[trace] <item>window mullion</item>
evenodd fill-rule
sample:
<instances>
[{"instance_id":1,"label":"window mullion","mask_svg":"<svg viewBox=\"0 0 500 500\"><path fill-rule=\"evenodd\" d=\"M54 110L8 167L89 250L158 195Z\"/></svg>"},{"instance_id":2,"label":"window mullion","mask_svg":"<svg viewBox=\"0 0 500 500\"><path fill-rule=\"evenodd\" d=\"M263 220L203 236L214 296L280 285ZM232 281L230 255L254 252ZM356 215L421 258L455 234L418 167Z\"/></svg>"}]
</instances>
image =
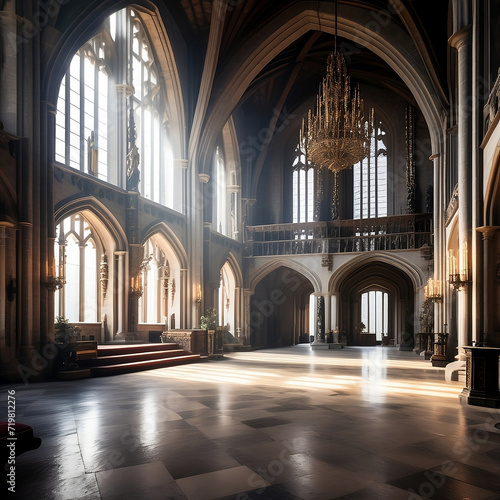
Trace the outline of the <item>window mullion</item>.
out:
<instances>
[{"instance_id":1,"label":"window mullion","mask_svg":"<svg viewBox=\"0 0 500 500\"><path fill-rule=\"evenodd\" d=\"M79 147L80 167L80 171L85 172L84 152L85 154L84 147L82 147L85 134L84 132L85 120L85 92L84 88L85 84L85 67L84 69L85 57L83 51L79 51L80 56L79 60L80 64L79 87L80 91L79 100L80 104L79 117L79 124L80 136Z\"/></svg>"}]
</instances>

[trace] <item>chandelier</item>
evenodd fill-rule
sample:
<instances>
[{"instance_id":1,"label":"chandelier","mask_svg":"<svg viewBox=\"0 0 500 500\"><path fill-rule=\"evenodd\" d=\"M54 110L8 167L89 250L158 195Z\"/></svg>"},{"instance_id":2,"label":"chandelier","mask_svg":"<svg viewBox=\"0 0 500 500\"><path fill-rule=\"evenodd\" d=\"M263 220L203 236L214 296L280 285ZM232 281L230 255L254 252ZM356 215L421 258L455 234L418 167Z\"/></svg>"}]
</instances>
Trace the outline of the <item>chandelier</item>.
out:
<instances>
[{"instance_id":1,"label":"chandelier","mask_svg":"<svg viewBox=\"0 0 500 500\"><path fill-rule=\"evenodd\" d=\"M357 85L352 93L344 57L341 51L337 50L337 2L335 2L335 50L329 56L327 62L327 72L322 82L316 101L315 111L309 110L307 118L307 125L303 119L300 135L300 144L305 143L308 159L319 168L327 168L336 173L344 169L349 168L369 155L371 138L373 126L373 108L367 120L364 115L364 105Z\"/></svg>"}]
</instances>

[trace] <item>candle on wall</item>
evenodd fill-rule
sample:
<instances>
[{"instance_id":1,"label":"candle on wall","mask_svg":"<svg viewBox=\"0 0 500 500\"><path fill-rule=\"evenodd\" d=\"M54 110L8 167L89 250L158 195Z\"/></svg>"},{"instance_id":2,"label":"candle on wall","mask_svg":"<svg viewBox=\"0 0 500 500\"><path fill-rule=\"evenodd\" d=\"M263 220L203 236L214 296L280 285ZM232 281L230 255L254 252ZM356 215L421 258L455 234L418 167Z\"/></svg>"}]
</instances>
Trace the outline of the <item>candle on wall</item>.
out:
<instances>
[{"instance_id":1,"label":"candle on wall","mask_svg":"<svg viewBox=\"0 0 500 500\"><path fill-rule=\"evenodd\" d=\"M468 278L468 256L467 241L463 241L462 254L462 258L461 275L461 279L463 280L467 280Z\"/></svg>"}]
</instances>

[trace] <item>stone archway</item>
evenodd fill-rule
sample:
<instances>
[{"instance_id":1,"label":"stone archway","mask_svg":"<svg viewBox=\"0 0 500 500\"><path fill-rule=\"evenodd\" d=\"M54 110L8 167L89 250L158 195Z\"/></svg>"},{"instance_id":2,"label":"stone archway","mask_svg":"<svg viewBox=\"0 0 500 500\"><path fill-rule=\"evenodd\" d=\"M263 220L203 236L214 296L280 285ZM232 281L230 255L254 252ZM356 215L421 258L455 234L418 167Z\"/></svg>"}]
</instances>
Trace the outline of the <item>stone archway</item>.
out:
<instances>
[{"instance_id":1,"label":"stone archway","mask_svg":"<svg viewBox=\"0 0 500 500\"><path fill-rule=\"evenodd\" d=\"M414 341L414 288L410 277L401 270L386 262L373 261L363 263L358 267L350 272L339 284L339 323L341 334L345 335L349 345L360 345L366 343L359 333L358 326L361 320L361 295L366 291L381 291L387 294L387 332L389 341L393 341L395 345L399 345L401 350L412 350Z\"/></svg>"},{"instance_id":2,"label":"stone archway","mask_svg":"<svg viewBox=\"0 0 500 500\"><path fill-rule=\"evenodd\" d=\"M277 347L297 344L308 337L309 317L309 298L314 290L312 283L303 275L297 271L282 266L272 270L261 279L255 286L255 291L250 303L250 342L253 347Z\"/></svg>"}]
</instances>

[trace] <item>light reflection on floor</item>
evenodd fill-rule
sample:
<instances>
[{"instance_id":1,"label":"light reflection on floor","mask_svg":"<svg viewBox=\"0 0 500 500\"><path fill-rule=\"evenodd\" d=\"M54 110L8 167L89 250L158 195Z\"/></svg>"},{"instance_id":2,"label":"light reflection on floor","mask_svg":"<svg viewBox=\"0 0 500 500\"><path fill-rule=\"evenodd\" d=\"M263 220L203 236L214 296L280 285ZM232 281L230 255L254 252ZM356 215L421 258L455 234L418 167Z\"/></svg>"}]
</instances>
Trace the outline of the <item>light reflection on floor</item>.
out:
<instances>
[{"instance_id":1,"label":"light reflection on floor","mask_svg":"<svg viewBox=\"0 0 500 500\"><path fill-rule=\"evenodd\" d=\"M331 500L398 499L420 498L410 492L428 493L431 478L437 482L435 498L493 500L500 489L497 460L500 455L500 431L494 425L500 421L500 411L462 404L458 398L462 383L445 384L443 368L436 368L415 354L390 347L348 348L337 351L312 351L308 344L279 349L225 354L222 359L117 376L66 382L44 383L16 387L16 417L32 426L42 441L41 448L20 456L16 463L17 498L25 500L126 500L134 498L153 500L229 500L244 499Z\"/></svg>"},{"instance_id":2,"label":"light reflection on floor","mask_svg":"<svg viewBox=\"0 0 500 500\"><path fill-rule=\"evenodd\" d=\"M355 391L368 401L383 402L388 394L418 395L436 397L457 398L464 385L457 382L449 384L444 381L444 369L432 367L431 363L407 352L404 360L390 358L402 355L396 348L384 347L361 349L351 348L327 351L314 351L308 346L298 346L297 354L291 355L276 351L267 351L228 353L223 360L204 363L172 367L164 371L145 372L143 376L164 377L200 382L211 383L222 382L239 385L282 385L311 390L341 391L348 389L351 393ZM425 372L426 378L409 380L408 375L415 370ZM429 376L436 381L428 381Z\"/></svg>"}]
</instances>

